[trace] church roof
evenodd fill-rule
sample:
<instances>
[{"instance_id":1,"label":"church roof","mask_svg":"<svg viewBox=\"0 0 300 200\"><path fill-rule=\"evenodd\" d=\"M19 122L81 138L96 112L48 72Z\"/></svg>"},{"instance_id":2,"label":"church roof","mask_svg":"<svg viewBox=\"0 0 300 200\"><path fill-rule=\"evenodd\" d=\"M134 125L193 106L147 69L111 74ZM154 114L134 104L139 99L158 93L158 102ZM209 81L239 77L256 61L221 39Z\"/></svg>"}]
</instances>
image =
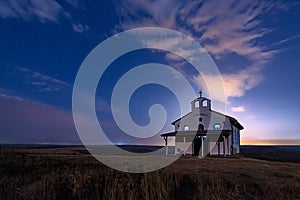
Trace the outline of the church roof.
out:
<instances>
[{"instance_id":1,"label":"church roof","mask_svg":"<svg viewBox=\"0 0 300 200\"><path fill-rule=\"evenodd\" d=\"M209 110L212 112L223 116L229 118L230 122L240 130L243 130L244 128L235 118L221 113L213 110ZM179 121L186 116L192 113L193 112L190 112L188 113L172 122L172 123L170 124L175 125L176 122Z\"/></svg>"},{"instance_id":2,"label":"church roof","mask_svg":"<svg viewBox=\"0 0 300 200\"><path fill-rule=\"evenodd\" d=\"M181 117L177 119L170 124L175 125L175 123L183 118L188 115L192 113L193 112L190 112Z\"/></svg>"},{"instance_id":3,"label":"church roof","mask_svg":"<svg viewBox=\"0 0 300 200\"><path fill-rule=\"evenodd\" d=\"M221 134L227 134L232 133L232 130L205 130L203 131L178 131L170 132L162 134L161 133L161 137L170 136L176 136L177 134L180 135L200 135L215 134L219 135L221 131Z\"/></svg>"},{"instance_id":4,"label":"church roof","mask_svg":"<svg viewBox=\"0 0 300 200\"><path fill-rule=\"evenodd\" d=\"M210 111L215 113L229 118L230 122L240 130L243 130L244 128L238 121L238 120L233 117L232 117L228 115L223 114L213 110Z\"/></svg>"}]
</instances>

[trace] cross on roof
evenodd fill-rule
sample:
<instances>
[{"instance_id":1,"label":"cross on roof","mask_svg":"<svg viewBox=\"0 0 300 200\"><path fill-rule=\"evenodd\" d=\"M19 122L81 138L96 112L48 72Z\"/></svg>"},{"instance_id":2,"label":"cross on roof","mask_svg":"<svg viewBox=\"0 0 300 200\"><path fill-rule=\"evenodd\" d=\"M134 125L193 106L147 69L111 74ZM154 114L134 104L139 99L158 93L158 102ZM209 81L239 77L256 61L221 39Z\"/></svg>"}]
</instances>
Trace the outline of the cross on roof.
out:
<instances>
[{"instance_id":1,"label":"cross on roof","mask_svg":"<svg viewBox=\"0 0 300 200\"><path fill-rule=\"evenodd\" d=\"M200 97L202 97L203 92L202 92L201 88L199 92Z\"/></svg>"}]
</instances>

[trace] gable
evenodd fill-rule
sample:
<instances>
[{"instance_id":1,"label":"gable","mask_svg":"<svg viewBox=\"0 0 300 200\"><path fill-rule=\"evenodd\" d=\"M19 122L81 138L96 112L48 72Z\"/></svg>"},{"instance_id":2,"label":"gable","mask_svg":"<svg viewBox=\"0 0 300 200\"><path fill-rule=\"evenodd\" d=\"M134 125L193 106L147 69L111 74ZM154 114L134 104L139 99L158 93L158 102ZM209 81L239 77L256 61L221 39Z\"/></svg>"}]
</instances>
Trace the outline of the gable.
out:
<instances>
[{"instance_id":1,"label":"gable","mask_svg":"<svg viewBox=\"0 0 300 200\"><path fill-rule=\"evenodd\" d=\"M205 118L207 117L214 120L213 124L216 123L222 124L223 126L223 130L224 128L228 129L231 125L234 126L240 130L243 130L244 128L236 119L232 117L218 112L213 110L209 110L209 113L191 112L188 113L180 118L176 120L171 123L173 125L180 123L182 120L184 124L181 125L182 126L187 125L191 126L193 130L196 130L199 124L201 124L199 121L200 118ZM204 123L206 123L206 128L207 130L210 123L204 120L203 124ZM178 130L179 125L178 127L175 127L175 130ZM220 119L224 119L225 118L224 122Z\"/></svg>"}]
</instances>

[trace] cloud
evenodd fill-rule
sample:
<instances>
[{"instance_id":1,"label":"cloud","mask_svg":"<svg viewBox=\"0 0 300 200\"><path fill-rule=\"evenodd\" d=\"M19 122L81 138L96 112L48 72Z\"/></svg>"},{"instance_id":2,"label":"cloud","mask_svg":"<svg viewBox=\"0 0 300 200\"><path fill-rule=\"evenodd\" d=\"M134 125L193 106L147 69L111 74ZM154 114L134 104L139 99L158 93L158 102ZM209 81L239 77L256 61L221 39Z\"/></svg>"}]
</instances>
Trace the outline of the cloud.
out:
<instances>
[{"instance_id":1,"label":"cloud","mask_svg":"<svg viewBox=\"0 0 300 200\"><path fill-rule=\"evenodd\" d=\"M255 2L251 1L216 1L218 0L190 2L192 1L175 1L167 0L163 2L147 0L145 1L132 0L130 1L123 1L118 8L118 12L124 18L119 27L124 29L147 26L157 26L175 29L175 30L182 31L196 39L213 55L217 58L228 53L237 53L238 55L245 56L251 60L255 61L268 59L277 52L266 49L263 45L255 44L255 40L263 37L272 31L262 26L263 21L260 16L264 13L273 9L286 9L286 5L272 1L259 1ZM140 17L142 12L147 17Z\"/></svg>"},{"instance_id":2,"label":"cloud","mask_svg":"<svg viewBox=\"0 0 300 200\"><path fill-rule=\"evenodd\" d=\"M295 35L288 38L282 40L277 43L277 45L280 45L294 40L299 39L300 39L300 35L298 34L299 35Z\"/></svg>"},{"instance_id":3,"label":"cloud","mask_svg":"<svg viewBox=\"0 0 300 200\"><path fill-rule=\"evenodd\" d=\"M209 52L217 58L218 58L229 53L235 53L241 56L243 56L252 61L262 61L270 59L276 52L269 51L262 45L255 43L256 40L261 38L271 32L270 29L261 27L263 22L259 16L264 13L272 6L272 3L268 3L260 1L255 2L251 1L224 1L220 2L210 1L206 1L198 11L194 18L190 18L186 21L198 32L203 30L203 33L199 39L207 50ZM196 20L199 23L195 23Z\"/></svg>"},{"instance_id":4,"label":"cloud","mask_svg":"<svg viewBox=\"0 0 300 200\"><path fill-rule=\"evenodd\" d=\"M212 98L216 100L229 102L229 98L236 97L240 97L244 96L245 92L252 89L260 83L263 79L262 74L261 76L260 71L255 68L248 68L237 73L227 74L222 74L221 76L215 75L209 75L201 74L194 77L193 81L199 85L202 86L204 91L209 94ZM219 95L223 93L219 91L224 90L226 96L225 98ZM221 77L223 84L223 85L216 84Z\"/></svg>"},{"instance_id":5,"label":"cloud","mask_svg":"<svg viewBox=\"0 0 300 200\"><path fill-rule=\"evenodd\" d=\"M244 107L243 106L239 106L237 107L233 107L230 109L234 112L245 112L246 111Z\"/></svg>"},{"instance_id":6,"label":"cloud","mask_svg":"<svg viewBox=\"0 0 300 200\"><path fill-rule=\"evenodd\" d=\"M44 75L38 72L32 72L31 77L34 79L40 80L46 82L50 82L55 83L66 86L70 86L71 85L67 83L56 78L54 78L50 76ZM36 84L36 82L31 82L34 83ZM39 82L42 83L44 82Z\"/></svg>"},{"instance_id":7,"label":"cloud","mask_svg":"<svg viewBox=\"0 0 300 200\"><path fill-rule=\"evenodd\" d=\"M124 1L120 2L117 6L117 11L125 20L120 24L123 29L133 28L147 26L159 26L169 28L174 28L176 25L176 20L177 14L180 8L184 2L167 0L163 1L154 1L148 0L144 1L134 0L129 1ZM141 18L137 18L138 14L142 14L143 13L148 17Z\"/></svg>"},{"instance_id":8,"label":"cloud","mask_svg":"<svg viewBox=\"0 0 300 200\"><path fill-rule=\"evenodd\" d=\"M274 30L264 26L263 15L271 15L281 10L286 10L290 7L279 1L252 1L248 0L242 1L231 0L227 1L220 1L216 0L206 1L177 1L167 0L162 2L149 0L144 1L132 0L130 1L122 1L117 9L121 22L116 28L124 29L148 26L157 26L174 29L182 32L192 37L196 40L216 59L221 60L227 56L236 55L246 60L250 64L246 67L236 66L238 70L232 73L222 74L225 90L228 97L240 97L244 95L246 91L251 89L258 85L263 79L261 68L276 56L280 51L272 49L272 44L263 43L262 39L268 36ZM179 62L178 58L170 53L166 58L172 63ZM200 84L201 75L191 78ZM218 77L205 77L209 79L211 84ZM189 51L178 50L186 55L190 55ZM165 45L173 45L168 40ZM198 86L203 88L203 85Z\"/></svg>"},{"instance_id":9,"label":"cloud","mask_svg":"<svg viewBox=\"0 0 300 200\"><path fill-rule=\"evenodd\" d=\"M42 82L33 82L30 84L40 86L42 85L44 85L48 84L44 81Z\"/></svg>"},{"instance_id":10,"label":"cloud","mask_svg":"<svg viewBox=\"0 0 300 200\"><path fill-rule=\"evenodd\" d=\"M234 97L243 97L246 91L251 89L258 85L262 80L263 79L261 75L258 72L250 70L247 69L235 74L223 74L222 77L224 85L224 87L227 98Z\"/></svg>"},{"instance_id":11,"label":"cloud","mask_svg":"<svg viewBox=\"0 0 300 200\"><path fill-rule=\"evenodd\" d=\"M17 68L19 72L20 72L23 79L26 84L29 84L34 87L34 89L44 92L56 92L61 90L62 89L68 88L72 86L68 83L56 78L49 76L43 74L38 72L33 71L30 69L24 67L21 67Z\"/></svg>"},{"instance_id":12,"label":"cloud","mask_svg":"<svg viewBox=\"0 0 300 200\"><path fill-rule=\"evenodd\" d=\"M75 32L82 33L87 32L89 30L89 26L85 24L73 24L72 27Z\"/></svg>"},{"instance_id":13,"label":"cloud","mask_svg":"<svg viewBox=\"0 0 300 200\"><path fill-rule=\"evenodd\" d=\"M44 87L46 88L42 88L38 91L49 92L56 92L60 91L60 89L56 87Z\"/></svg>"},{"instance_id":14,"label":"cloud","mask_svg":"<svg viewBox=\"0 0 300 200\"><path fill-rule=\"evenodd\" d=\"M57 23L59 23L59 18L63 10L60 4L53 0L28 0L22 1L8 0L0 3L0 16L4 18L19 18L28 21L34 17L38 19L42 22L51 21Z\"/></svg>"},{"instance_id":15,"label":"cloud","mask_svg":"<svg viewBox=\"0 0 300 200\"><path fill-rule=\"evenodd\" d=\"M0 93L0 97L5 98L13 99L21 101L25 100L24 99L17 96L12 96L4 93Z\"/></svg>"},{"instance_id":16,"label":"cloud","mask_svg":"<svg viewBox=\"0 0 300 200\"><path fill-rule=\"evenodd\" d=\"M25 101L25 99L20 97L17 95L12 91L7 89L1 88L0 89L0 98L5 98L13 100L21 101Z\"/></svg>"},{"instance_id":17,"label":"cloud","mask_svg":"<svg viewBox=\"0 0 300 200\"><path fill-rule=\"evenodd\" d=\"M255 119L255 116L251 115L249 116L247 116L246 119L250 120Z\"/></svg>"},{"instance_id":18,"label":"cloud","mask_svg":"<svg viewBox=\"0 0 300 200\"><path fill-rule=\"evenodd\" d=\"M49 22L53 22L57 24L60 24L62 20L68 20L71 24L74 31L82 33L89 30L87 25L82 23L74 23L74 20L71 14L64 9L61 4L54 0L23 0L21 1L11 0L0 1L0 17L5 18L13 18L20 19L26 21L30 21L33 19L37 19L43 23ZM79 1L75 0L67 0L67 3L71 5L75 8L79 8L80 6Z\"/></svg>"},{"instance_id":19,"label":"cloud","mask_svg":"<svg viewBox=\"0 0 300 200\"><path fill-rule=\"evenodd\" d=\"M81 0L65 0L67 3L76 8L79 8L80 6L80 2L79 1Z\"/></svg>"}]
</instances>

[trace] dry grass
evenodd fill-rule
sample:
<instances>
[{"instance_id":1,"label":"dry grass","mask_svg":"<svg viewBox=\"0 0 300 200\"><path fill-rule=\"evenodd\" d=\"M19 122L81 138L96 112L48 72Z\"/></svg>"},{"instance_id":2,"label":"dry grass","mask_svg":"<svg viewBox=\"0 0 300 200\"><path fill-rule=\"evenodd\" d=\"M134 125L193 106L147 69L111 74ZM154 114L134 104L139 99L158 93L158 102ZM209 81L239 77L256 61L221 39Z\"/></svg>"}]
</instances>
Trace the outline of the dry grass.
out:
<instances>
[{"instance_id":1,"label":"dry grass","mask_svg":"<svg viewBox=\"0 0 300 200\"><path fill-rule=\"evenodd\" d=\"M142 174L133 174L120 172L109 168L100 163L91 156L87 155L74 155L74 152L64 150L62 154L57 148L54 153L48 152L38 153L38 151L23 152L3 149L0 152L0 199L300 199L300 164L294 163L275 162L246 158L210 158L200 159L192 157L187 157L181 158L171 165L163 169L154 172Z\"/></svg>"}]
</instances>

